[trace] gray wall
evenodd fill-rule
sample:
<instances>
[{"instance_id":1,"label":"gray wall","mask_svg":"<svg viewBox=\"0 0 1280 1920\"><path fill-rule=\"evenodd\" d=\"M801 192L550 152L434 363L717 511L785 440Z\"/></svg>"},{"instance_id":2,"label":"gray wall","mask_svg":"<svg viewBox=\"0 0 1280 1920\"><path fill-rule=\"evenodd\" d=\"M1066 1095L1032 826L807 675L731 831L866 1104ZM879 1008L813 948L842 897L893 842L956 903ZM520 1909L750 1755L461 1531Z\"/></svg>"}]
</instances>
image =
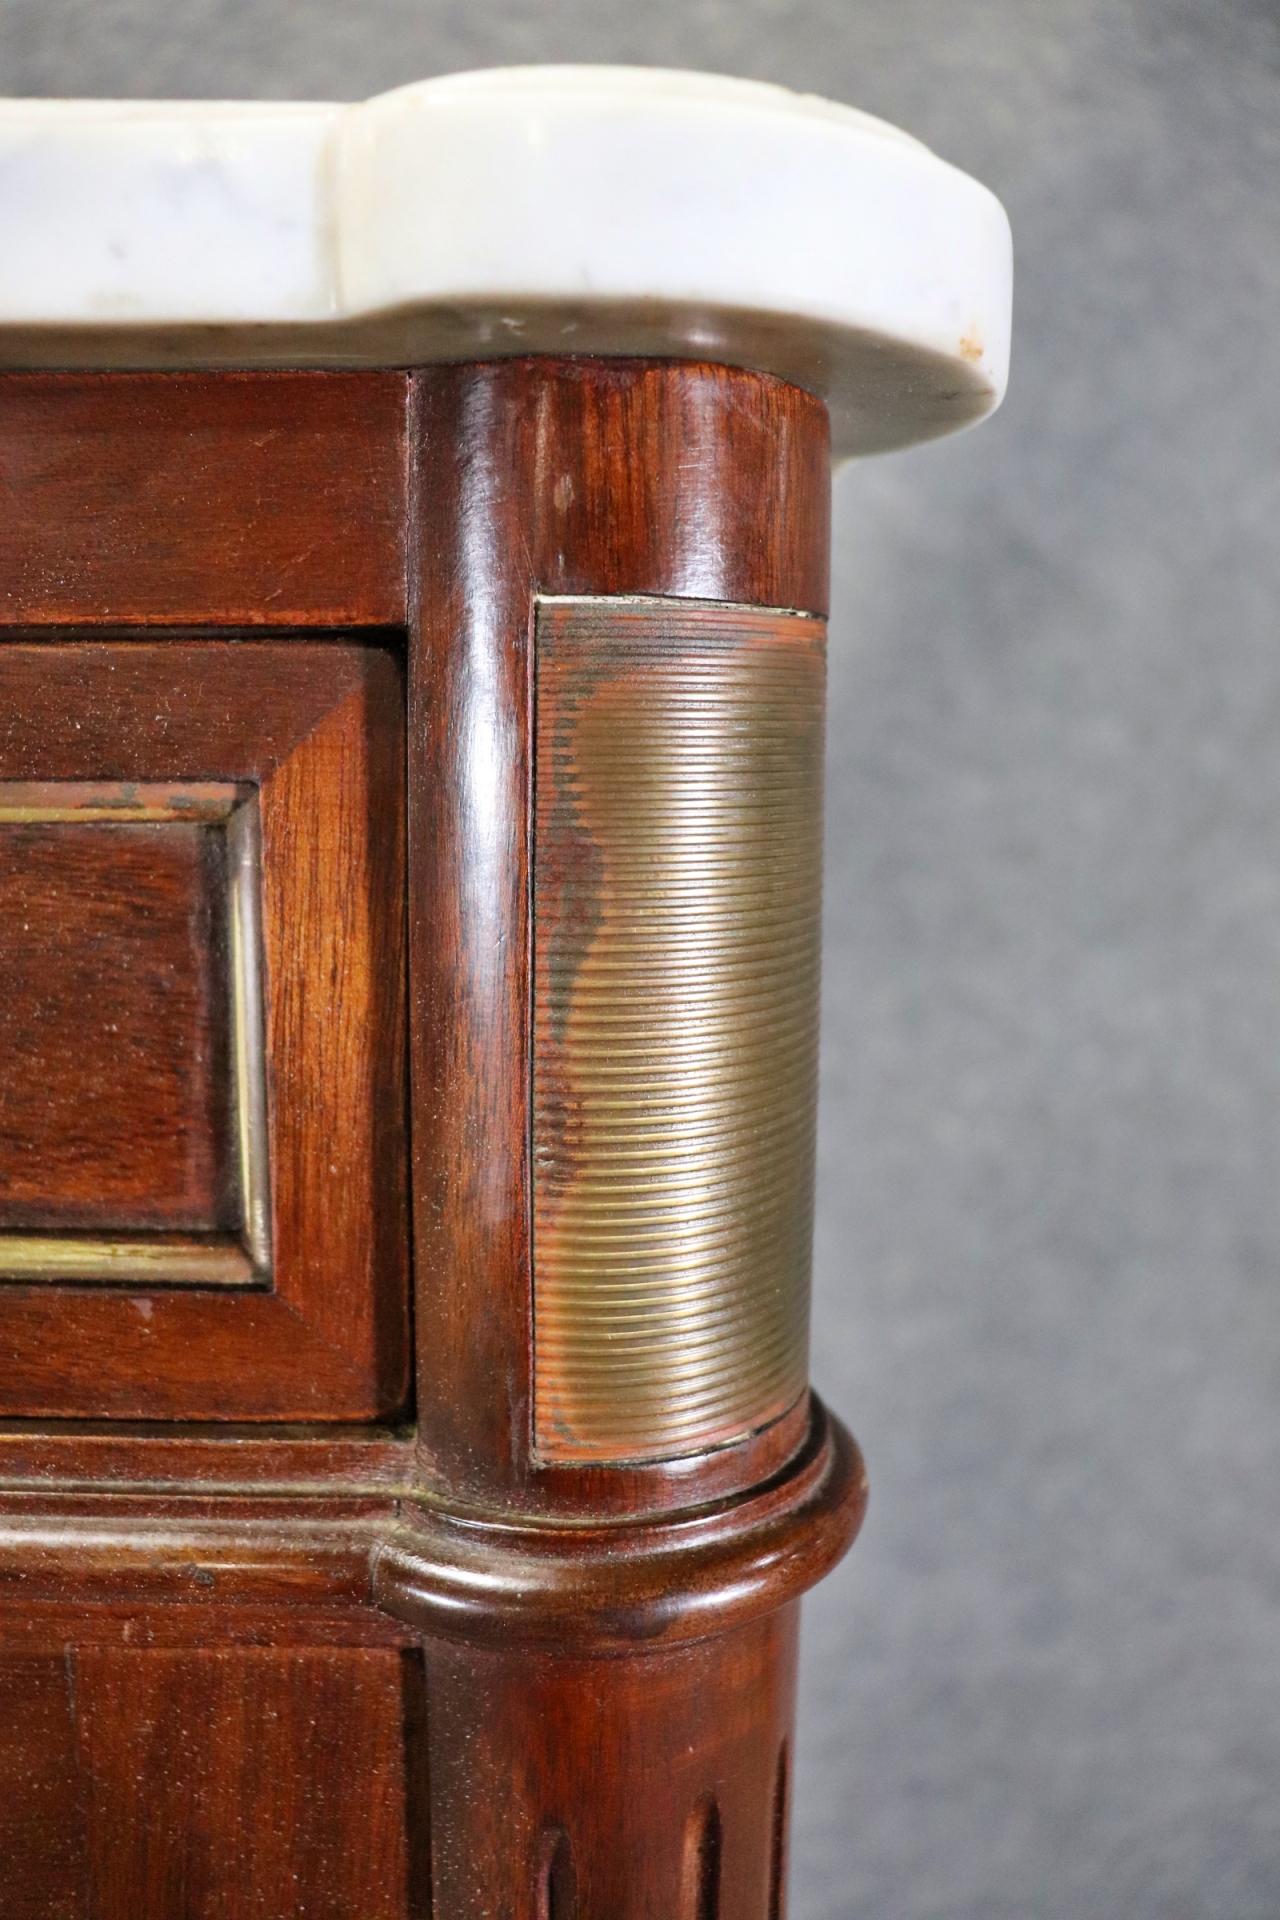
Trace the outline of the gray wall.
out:
<instances>
[{"instance_id":1,"label":"gray wall","mask_svg":"<svg viewBox=\"0 0 1280 1920\"><path fill-rule=\"evenodd\" d=\"M846 472L838 488L825 1058L816 1339L816 1378L857 1427L874 1472L873 1513L855 1555L808 1605L792 1920L1275 1920L1280 1911L1280 1412L1280 504L1280 14L1275 0L691 0L165 4L165 0L0 0L0 86L11 92L353 96L446 69L544 59L625 60L730 70L828 93L898 120L996 187L1013 216L1019 267L1014 390L1003 414L976 435Z\"/></svg>"}]
</instances>

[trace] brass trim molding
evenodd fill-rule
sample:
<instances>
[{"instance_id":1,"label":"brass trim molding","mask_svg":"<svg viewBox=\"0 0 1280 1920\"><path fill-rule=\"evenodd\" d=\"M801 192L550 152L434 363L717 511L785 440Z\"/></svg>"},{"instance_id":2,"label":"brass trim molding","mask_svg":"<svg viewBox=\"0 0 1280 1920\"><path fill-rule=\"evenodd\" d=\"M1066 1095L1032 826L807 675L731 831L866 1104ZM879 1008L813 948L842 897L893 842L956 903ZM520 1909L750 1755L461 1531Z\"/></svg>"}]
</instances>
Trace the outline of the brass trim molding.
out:
<instances>
[{"instance_id":1,"label":"brass trim molding","mask_svg":"<svg viewBox=\"0 0 1280 1920\"><path fill-rule=\"evenodd\" d=\"M256 787L228 782L53 782L0 782L0 825L195 824L222 831L225 839L228 934L228 993L234 1142L241 1221L238 1233L60 1233L0 1232L0 1283L80 1283L194 1286L261 1286L270 1283L270 1190L260 918L261 873L260 826Z\"/></svg>"},{"instance_id":2,"label":"brass trim molding","mask_svg":"<svg viewBox=\"0 0 1280 1920\"><path fill-rule=\"evenodd\" d=\"M812 615L662 598L541 598L535 641L532 1075L534 1444L544 1464L662 1460L730 1443L766 1426L794 1404L806 1385L818 1022L825 626Z\"/></svg>"}]
</instances>

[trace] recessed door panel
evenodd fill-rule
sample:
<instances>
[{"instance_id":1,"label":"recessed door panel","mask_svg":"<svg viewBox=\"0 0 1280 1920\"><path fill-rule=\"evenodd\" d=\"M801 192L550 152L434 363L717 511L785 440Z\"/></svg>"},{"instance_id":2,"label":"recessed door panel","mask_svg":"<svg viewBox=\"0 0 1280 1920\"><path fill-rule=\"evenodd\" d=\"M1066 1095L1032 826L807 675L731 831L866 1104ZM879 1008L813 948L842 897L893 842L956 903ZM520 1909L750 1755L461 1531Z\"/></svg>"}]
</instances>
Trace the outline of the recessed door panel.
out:
<instances>
[{"instance_id":1,"label":"recessed door panel","mask_svg":"<svg viewBox=\"0 0 1280 1920\"><path fill-rule=\"evenodd\" d=\"M403 730L399 665L386 650L349 644L101 641L0 648L0 1349L0 1413L29 1416L360 1420L396 1411L405 1397L407 1307L403 1050Z\"/></svg>"}]
</instances>

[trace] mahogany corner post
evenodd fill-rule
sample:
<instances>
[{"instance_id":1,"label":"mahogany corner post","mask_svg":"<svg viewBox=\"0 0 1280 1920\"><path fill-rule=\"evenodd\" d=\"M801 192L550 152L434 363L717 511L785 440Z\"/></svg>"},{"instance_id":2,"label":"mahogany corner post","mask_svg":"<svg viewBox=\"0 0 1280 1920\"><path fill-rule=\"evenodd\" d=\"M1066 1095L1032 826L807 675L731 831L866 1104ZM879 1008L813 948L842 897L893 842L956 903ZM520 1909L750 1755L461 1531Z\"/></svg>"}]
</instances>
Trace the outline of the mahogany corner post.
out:
<instances>
[{"instance_id":1,"label":"mahogany corner post","mask_svg":"<svg viewBox=\"0 0 1280 1920\"><path fill-rule=\"evenodd\" d=\"M538 1920L773 1920L783 1909L797 1598L844 1550L862 1518L866 1486L857 1450L807 1389L807 1320L816 1076L822 735L830 480L826 411L812 395L768 376L706 364L536 359L425 369L412 379L408 579L410 1025L419 1476L429 1503L378 1556L380 1603L425 1633L435 1900L451 1920L508 1912Z\"/></svg>"}]
</instances>

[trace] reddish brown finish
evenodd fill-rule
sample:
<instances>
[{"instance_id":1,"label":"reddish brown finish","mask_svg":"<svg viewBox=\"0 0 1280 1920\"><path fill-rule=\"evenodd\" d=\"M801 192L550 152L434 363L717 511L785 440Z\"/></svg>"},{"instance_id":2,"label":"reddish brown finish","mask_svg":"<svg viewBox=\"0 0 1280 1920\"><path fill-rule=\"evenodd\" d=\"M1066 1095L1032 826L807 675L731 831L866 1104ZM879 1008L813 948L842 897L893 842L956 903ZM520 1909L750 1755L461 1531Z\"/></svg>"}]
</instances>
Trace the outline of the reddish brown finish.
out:
<instances>
[{"instance_id":1,"label":"reddish brown finish","mask_svg":"<svg viewBox=\"0 0 1280 1920\"><path fill-rule=\"evenodd\" d=\"M105 1311L130 1301L68 1288L37 1329L29 1289L0 1286L0 1382L40 1391L20 1404L114 1413L118 1423L32 1419L0 1430L0 1724L0 1847L25 1870L0 1876L0 1919L294 1920L781 1920L797 1596L844 1551L866 1502L860 1459L841 1429L808 1399L748 1442L652 1468L539 1470L529 1454L529 635L536 593L656 594L823 612L826 598L827 438L820 403L770 379L706 366L527 362L385 375L0 377L0 625L0 779L262 779L272 1120L326 1124L337 1174L326 1180L274 1139L276 1259L303 1274L301 1317L267 1323L282 1293L187 1296L154 1291L147 1334ZM335 1416L393 1416L400 1404L404 1233L399 932L399 684L391 651L353 646L340 630L408 620L412 1087L420 1445L410 1434L325 1428ZM299 890L331 931L327 993L286 992ZM248 625L322 630L268 646L234 637ZM289 1394L263 1391L263 1366L291 1368ZM166 629L145 647L125 627Z\"/></svg>"},{"instance_id":2,"label":"reddish brown finish","mask_svg":"<svg viewBox=\"0 0 1280 1920\"><path fill-rule=\"evenodd\" d=\"M6 374L0 377L0 626L194 625L202 628L399 625L404 619L404 420L406 375L362 371L349 374Z\"/></svg>"},{"instance_id":3,"label":"reddish brown finish","mask_svg":"<svg viewBox=\"0 0 1280 1920\"><path fill-rule=\"evenodd\" d=\"M16 824L0 814L0 1229L150 1228L228 1230L232 1180L227 1041L225 886L218 831L198 825Z\"/></svg>"},{"instance_id":4,"label":"reddish brown finish","mask_svg":"<svg viewBox=\"0 0 1280 1920\"><path fill-rule=\"evenodd\" d=\"M531 637L539 594L675 596L822 612L826 609L827 439L821 408L778 383L716 368L534 363L439 370L419 377L414 445L418 575L410 597L410 954L420 1431L424 1474L439 1492L480 1510L467 1522L410 1520L374 1563L378 1597L427 1633L434 1897L451 1920L503 1913L515 1920L775 1920L782 1910L793 1616L776 1612L844 1550L866 1499L860 1468L815 1410L809 1452L794 1456L809 1409L742 1443L656 1467L545 1467L533 1459L530 1414L530 1021ZM485 1527L494 1509L596 1517L595 1527ZM755 1500L724 1499L773 1476L775 1486ZM705 1518L657 1518L720 1499Z\"/></svg>"},{"instance_id":5,"label":"reddish brown finish","mask_svg":"<svg viewBox=\"0 0 1280 1920\"><path fill-rule=\"evenodd\" d=\"M418 1729L422 1716L421 1662L397 1651L284 1649L137 1650L81 1647L63 1659L0 1659L0 1840L5 1843L0 1909L6 1920L162 1920L401 1920L423 1910L410 1876L422 1877L407 1840L419 1813Z\"/></svg>"},{"instance_id":6,"label":"reddish brown finish","mask_svg":"<svg viewBox=\"0 0 1280 1920\"><path fill-rule=\"evenodd\" d=\"M722 1633L798 1597L836 1564L856 1533L866 1508L867 1486L861 1455L852 1440L813 1397L813 1425L805 1444L783 1472L757 1490L692 1511L627 1524L614 1518L559 1528L542 1523L477 1525L478 1516L431 1509L407 1512L403 1526L375 1550L372 1566L375 1594L388 1609L425 1633L505 1646L566 1647L613 1655Z\"/></svg>"},{"instance_id":7,"label":"reddish brown finish","mask_svg":"<svg viewBox=\"0 0 1280 1920\"><path fill-rule=\"evenodd\" d=\"M710 366L532 361L433 370L418 377L413 443L417 537L410 637L410 891L411 1041L415 1107L414 1190L422 1452L431 1479L473 1500L574 1511L654 1509L752 1483L777 1455L769 1436L706 1456L706 1474L657 1468L536 1468L530 1458L529 975L530 630L537 593L673 595L826 612L830 450L824 409L812 396L767 377Z\"/></svg>"},{"instance_id":8,"label":"reddish brown finish","mask_svg":"<svg viewBox=\"0 0 1280 1920\"><path fill-rule=\"evenodd\" d=\"M270 1290L0 1284L0 1412L24 1416L366 1420L396 1412L404 1402L406 1361L400 681L394 658L379 648L342 645L98 642L0 646L0 781L141 783L209 778L257 785L262 837L262 900L273 1223ZM81 887L42 928L43 944L78 978L86 968L120 976L131 958L127 943L94 922L92 849L111 850L111 828L58 828L82 839ZM55 1117L92 1098L95 1057L63 1043L24 1063L19 1083ZM173 1090L125 1054L117 1064L120 1093L143 1136L173 1125ZM98 1203L93 1155L76 1164L77 1199L85 1211ZM100 1158L110 1152L109 1113L85 1115ZM205 1093L180 1055L184 1111ZM116 869L99 873L97 900L112 899L121 881ZM0 950L22 940L0 926ZM117 1144L123 1160L137 1160L127 1139Z\"/></svg>"},{"instance_id":9,"label":"reddish brown finish","mask_svg":"<svg viewBox=\"0 0 1280 1920\"><path fill-rule=\"evenodd\" d=\"M399 1920L410 1910L408 1816L417 1816L416 1781L406 1779L406 1719L421 1719L421 1665L410 1656L379 1652L267 1650L133 1653L103 1649L76 1656L80 1739L87 1793L88 1912L96 1920L136 1920L139 1914L182 1914L185 1920L326 1920Z\"/></svg>"},{"instance_id":10,"label":"reddish brown finish","mask_svg":"<svg viewBox=\"0 0 1280 1920\"><path fill-rule=\"evenodd\" d=\"M427 1653L432 1811L435 1832L466 1840L433 1848L433 1911L440 1916L503 1916L506 1920L776 1920L784 1911L783 1863L774 1842L774 1801L785 1766L793 1709L797 1609L790 1607L735 1632L665 1653L640 1652L623 1662L432 1645Z\"/></svg>"},{"instance_id":11,"label":"reddish brown finish","mask_svg":"<svg viewBox=\"0 0 1280 1920\"><path fill-rule=\"evenodd\" d=\"M248 1427L224 1423L209 1425L163 1425L116 1421L47 1427L19 1422L0 1425L0 1486L29 1483L161 1491L194 1488L231 1492L272 1483L302 1495L334 1488L411 1490L415 1478L416 1452L413 1432L359 1427Z\"/></svg>"},{"instance_id":12,"label":"reddish brown finish","mask_svg":"<svg viewBox=\"0 0 1280 1920\"><path fill-rule=\"evenodd\" d=\"M293 1490L283 1485L240 1493L65 1490L53 1484L0 1493L0 1595L21 1599L24 1615L59 1606L70 1589L98 1605L150 1608L167 1602L196 1602L212 1611L249 1607L363 1608L374 1596L392 1618L425 1633L483 1643L616 1653L699 1638L735 1627L800 1595L840 1557L861 1519L867 1490L858 1449L814 1400L814 1431L788 1471L757 1491L667 1521L574 1527L522 1526L407 1500L398 1514L385 1495ZM0 1608L0 1640L14 1625Z\"/></svg>"},{"instance_id":13,"label":"reddish brown finish","mask_svg":"<svg viewBox=\"0 0 1280 1920\"><path fill-rule=\"evenodd\" d=\"M56 1606L72 1586L83 1603L136 1605L196 1601L215 1608L231 1605L352 1607L368 1602L370 1558L388 1523L386 1498L320 1495L295 1506L283 1503L284 1487L241 1497L70 1492L48 1487L0 1493L0 1591L27 1606Z\"/></svg>"},{"instance_id":14,"label":"reddish brown finish","mask_svg":"<svg viewBox=\"0 0 1280 1920\"><path fill-rule=\"evenodd\" d=\"M83 1805L67 1656L60 1651L0 1659L0 1907L5 1920L69 1920L82 1914L85 1885L83 1853Z\"/></svg>"}]
</instances>

